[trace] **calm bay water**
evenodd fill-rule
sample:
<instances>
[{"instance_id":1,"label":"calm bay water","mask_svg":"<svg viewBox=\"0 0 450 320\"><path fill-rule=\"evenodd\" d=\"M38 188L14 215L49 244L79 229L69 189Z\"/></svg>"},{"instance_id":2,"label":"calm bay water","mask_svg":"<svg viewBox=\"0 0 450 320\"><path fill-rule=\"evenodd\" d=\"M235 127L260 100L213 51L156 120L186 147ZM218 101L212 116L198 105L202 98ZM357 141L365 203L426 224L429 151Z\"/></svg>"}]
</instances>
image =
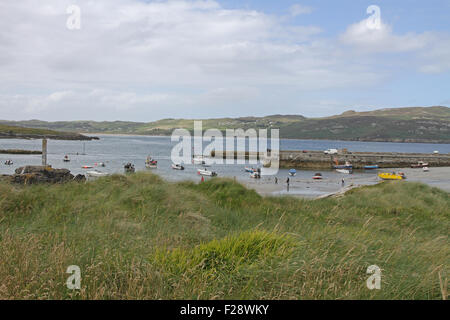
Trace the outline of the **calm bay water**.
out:
<instances>
[{"instance_id":1,"label":"calm bay water","mask_svg":"<svg viewBox=\"0 0 450 320\"><path fill-rule=\"evenodd\" d=\"M91 165L95 167L95 163L102 162L106 163L106 167L97 169L104 172L115 173L122 173L124 163L133 162L137 170L150 170L169 180L199 179L195 169L200 166L186 165L186 170L182 171L172 170L170 156L172 148L177 142L171 142L170 137L135 136L117 135L100 135L100 140L86 141L67 141L49 140L48 147L48 163L55 168L69 168L74 174L83 173L87 170L80 168L85 165ZM437 149L440 153L450 153L450 144L397 143L375 142L334 141L320 140L282 140L280 142L280 150L324 150L330 148L346 148L351 151L430 153ZM0 174L12 174L15 168L25 165L39 165L41 161L41 155L8 155L0 154L1 165L0 166ZM0 143L0 149L16 149L41 150L41 140L30 140L2 139ZM243 172L244 165L213 165L211 169L217 171L220 176L236 177L241 180L250 179L247 174ZM148 154L158 160L158 169L145 169L144 162ZM298 171L297 178L310 178L313 171L304 170ZM62 161L64 154L69 154L71 160L68 164ZM14 166L7 166L3 164L6 159L13 159ZM278 177L283 178L287 176L287 169L279 172ZM332 171L324 173L328 175L337 175ZM361 175L372 175L375 173L366 173L362 172ZM84 149L86 154L82 155Z\"/></svg>"}]
</instances>

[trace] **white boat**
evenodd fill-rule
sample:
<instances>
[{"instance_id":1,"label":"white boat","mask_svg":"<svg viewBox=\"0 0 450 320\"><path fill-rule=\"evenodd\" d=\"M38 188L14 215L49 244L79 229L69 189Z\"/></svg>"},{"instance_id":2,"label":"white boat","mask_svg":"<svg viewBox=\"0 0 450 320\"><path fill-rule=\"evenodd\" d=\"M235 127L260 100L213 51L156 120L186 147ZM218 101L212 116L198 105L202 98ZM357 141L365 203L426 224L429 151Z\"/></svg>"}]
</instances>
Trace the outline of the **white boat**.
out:
<instances>
[{"instance_id":1,"label":"white boat","mask_svg":"<svg viewBox=\"0 0 450 320\"><path fill-rule=\"evenodd\" d=\"M194 156L192 159L192 164L197 165L201 165L205 167L209 167L210 165L206 163L206 161L204 157L205 156Z\"/></svg>"},{"instance_id":2,"label":"white boat","mask_svg":"<svg viewBox=\"0 0 450 320\"><path fill-rule=\"evenodd\" d=\"M217 176L217 173L213 171L207 170L206 168L204 169L197 169L197 173L200 175L209 176Z\"/></svg>"},{"instance_id":3,"label":"white boat","mask_svg":"<svg viewBox=\"0 0 450 320\"><path fill-rule=\"evenodd\" d=\"M351 172L350 170L346 169L336 169L337 172L345 174L350 174Z\"/></svg>"},{"instance_id":4,"label":"white boat","mask_svg":"<svg viewBox=\"0 0 450 320\"><path fill-rule=\"evenodd\" d=\"M423 167L423 171L426 172L430 171L429 170L429 168L427 167Z\"/></svg>"},{"instance_id":5,"label":"white boat","mask_svg":"<svg viewBox=\"0 0 450 320\"><path fill-rule=\"evenodd\" d=\"M177 170L183 170L185 169L184 166L183 166L180 164L173 164L171 165L172 169Z\"/></svg>"},{"instance_id":6,"label":"white boat","mask_svg":"<svg viewBox=\"0 0 450 320\"><path fill-rule=\"evenodd\" d=\"M252 172L250 175L251 178L260 179L261 177L260 173L258 172Z\"/></svg>"},{"instance_id":7,"label":"white boat","mask_svg":"<svg viewBox=\"0 0 450 320\"><path fill-rule=\"evenodd\" d=\"M86 174L88 178L95 178L107 176L110 174L96 170L89 170L91 171L87 171Z\"/></svg>"},{"instance_id":8,"label":"white boat","mask_svg":"<svg viewBox=\"0 0 450 320\"><path fill-rule=\"evenodd\" d=\"M63 159L64 162L70 162L70 159L68 155L65 155Z\"/></svg>"}]
</instances>

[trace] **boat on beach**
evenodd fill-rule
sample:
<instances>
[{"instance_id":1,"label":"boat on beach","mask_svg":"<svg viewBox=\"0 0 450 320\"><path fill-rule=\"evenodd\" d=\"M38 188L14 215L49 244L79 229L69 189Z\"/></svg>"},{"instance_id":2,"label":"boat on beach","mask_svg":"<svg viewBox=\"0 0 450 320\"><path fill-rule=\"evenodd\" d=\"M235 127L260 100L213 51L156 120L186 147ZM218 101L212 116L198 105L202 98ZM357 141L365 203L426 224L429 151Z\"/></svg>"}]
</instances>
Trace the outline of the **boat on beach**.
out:
<instances>
[{"instance_id":1,"label":"boat on beach","mask_svg":"<svg viewBox=\"0 0 450 320\"><path fill-rule=\"evenodd\" d=\"M180 164L172 164L171 167L172 169L177 170L183 170L185 169L184 166L183 166Z\"/></svg>"},{"instance_id":2,"label":"boat on beach","mask_svg":"<svg viewBox=\"0 0 450 320\"><path fill-rule=\"evenodd\" d=\"M290 176L295 176L296 174L296 169L290 169L288 173Z\"/></svg>"},{"instance_id":3,"label":"boat on beach","mask_svg":"<svg viewBox=\"0 0 450 320\"><path fill-rule=\"evenodd\" d=\"M382 173L379 173L378 175L381 179L386 180L402 180L406 179L406 178L405 174L400 172L396 174L395 172L391 173L387 173L386 172Z\"/></svg>"},{"instance_id":4,"label":"boat on beach","mask_svg":"<svg viewBox=\"0 0 450 320\"><path fill-rule=\"evenodd\" d=\"M10 160L6 160L4 164L7 165L13 165L13 161L9 159Z\"/></svg>"},{"instance_id":5,"label":"boat on beach","mask_svg":"<svg viewBox=\"0 0 450 320\"><path fill-rule=\"evenodd\" d=\"M89 165L85 165L80 168L85 169L90 169L94 167Z\"/></svg>"},{"instance_id":6,"label":"boat on beach","mask_svg":"<svg viewBox=\"0 0 450 320\"><path fill-rule=\"evenodd\" d=\"M244 168L245 172L253 173L255 170L254 168L246 167Z\"/></svg>"},{"instance_id":7,"label":"boat on beach","mask_svg":"<svg viewBox=\"0 0 450 320\"><path fill-rule=\"evenodd\" d=\"M423 167L423 171L426 172L430 171L429 170L429 168L427 167Z\"/></svg>"},{"instance_id":8,"label":"boat on beach","mask_svg":"<svg viewBox=\"0 0 450 320\"><path fill-rule=\"evenodd\" d=\"M217 173L215 171L211 171L205 168L203 169L197 169L197 173L200 175L207 176L217 176Z\"/></svg>"}]
</instances>

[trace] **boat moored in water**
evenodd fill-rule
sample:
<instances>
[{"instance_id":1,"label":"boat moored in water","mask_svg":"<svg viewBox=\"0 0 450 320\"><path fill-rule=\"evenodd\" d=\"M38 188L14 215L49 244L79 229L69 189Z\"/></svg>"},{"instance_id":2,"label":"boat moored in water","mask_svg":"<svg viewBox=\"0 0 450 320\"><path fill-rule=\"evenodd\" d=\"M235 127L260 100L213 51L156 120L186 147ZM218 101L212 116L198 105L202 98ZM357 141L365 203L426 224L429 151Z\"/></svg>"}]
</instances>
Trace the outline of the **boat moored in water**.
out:
<instances>
[{"instance_id":1,"label":"boat moored in water","mask_svg":"<svg viewBox=\"0 0 450 320\"><path fill-rule=\"evenodd\" d=\"M366 170L378 169L380 167L377 165L365 165L364 168Z\"/></svg>"},{"instance_id":2,"label":"boat moored in water","mask_svg":"<svg viewBox=\"0 0 450 320\"><path fill-rule=\"evenodd\" d=\"M145 162L145 167L148 168L157 168L157 160L154 159L150 156L148 156Z\"/></svg>"},{"instance_id":3,"label":"boat moored in water","mask_svg":"<svg viewBox=\"0 0 450 320\"><path fill-rule=\"evenodd\" d=\"M351 174L352 172L351 170L347 169L337 169L335 170L339 173L347 174Z\"/></svg>"},{"instance_id":4,"label":"boat moored in water","mask_svg":"<svg viewBox=\"0 0 450 320\"><path fill-rule=\"evenodd\" d=\"M323 179L322 174L320 173L315 173L315 175L311 178L315 180L319 180Z\"/></svg>"},{"instance_id":5,"label":"boat moored in water","mask_svg":"<svg viewBox=\"0 0 450 320\"><path fill-rule=\"evenodd\" d=\"M197 169L197 173L200 175L207 176L217 176L217 173L215 171L211 171L205 168L203 169Z\"/></svg>"},{"instance_id":6,"label":"boat moored in water","mask_svg":"<svg viewBox=\"0 0 450 320\"><path fill-rule=\"evenodd\" d=\"M63 162L70 162L70 159L68 155L65 155L63 159Z\"/></svg>"},{"instance_id":7,"label":"boat moored in water","mask_svg":"<svg viewBox=\"0 0 450 320\"><path fill-rule=\"evenodd\" d=\"M135 172L135 168L133 164L131 163L126 163L128 164L124 165L124 172L127 173L133 173Z\"/></svg>"},{"instance_id":8,"label":"boat moored in water","mask_svg":"<svg viewBox=\"0 0 450 320\"><path fill-rule=\"evenodd\" d=\"M411 164L411 168L419 168L428 167L428 163L427 162L419 161L415 164Z\"/></svg>"},{"instance_id":9,"label":"boat moored in water","mask_svg":"<svg viewBox=\"0 0 450 320\"><path fill-rule=\"evenodd\" d=\"M177 170L183 170L185 169L184 166L183 166L180 164L172 164L171 167L172 169Z\"/></svg>"},{"instance_id":10,"label":"boat moored in water","mask_svg":"<svg viewBox=\"0 0 450 320\"><path fill-rule=\"evenodd\" d=\"M252 172L251 174L250 172L250 177L252 178L259 179L261 178L261 174L258 172Z\"/></svg>"},{"instance_id":11,"label":"boat moored in water","mask_svg":"<svg viewBox=\"0 0 450 320\"><path fill-rule=\"evenodd\" d=\"M348 161L346 161L344 165L339 165L337 160L335 158L335 165L332 167L335 169L350 169L350 171L353 167L352 164Z\"/></svg>"}]
</instances>

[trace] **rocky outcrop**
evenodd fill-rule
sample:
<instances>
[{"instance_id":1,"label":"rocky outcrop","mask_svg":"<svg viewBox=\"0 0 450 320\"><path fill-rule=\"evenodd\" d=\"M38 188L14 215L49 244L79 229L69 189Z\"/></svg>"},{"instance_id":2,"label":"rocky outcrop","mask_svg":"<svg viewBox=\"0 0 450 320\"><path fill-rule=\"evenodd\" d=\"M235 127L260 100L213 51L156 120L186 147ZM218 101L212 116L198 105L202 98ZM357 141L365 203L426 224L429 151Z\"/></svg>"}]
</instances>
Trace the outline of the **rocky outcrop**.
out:
<instances>
[{"instance_id":1,"label":"rocky outcrop","mask_svg":"<svg viewBox=\"0 0 450 320\"><path fill-rule=\"evenodd\" d=\"M16 169L14 174L10 176L10 180L12 183L25 184L52 183L62 183L72 181L85 181L85 177L82 175L73 176L68 169L55 169L50 166L24 166Z\"/></svg>"}]
</instances>

